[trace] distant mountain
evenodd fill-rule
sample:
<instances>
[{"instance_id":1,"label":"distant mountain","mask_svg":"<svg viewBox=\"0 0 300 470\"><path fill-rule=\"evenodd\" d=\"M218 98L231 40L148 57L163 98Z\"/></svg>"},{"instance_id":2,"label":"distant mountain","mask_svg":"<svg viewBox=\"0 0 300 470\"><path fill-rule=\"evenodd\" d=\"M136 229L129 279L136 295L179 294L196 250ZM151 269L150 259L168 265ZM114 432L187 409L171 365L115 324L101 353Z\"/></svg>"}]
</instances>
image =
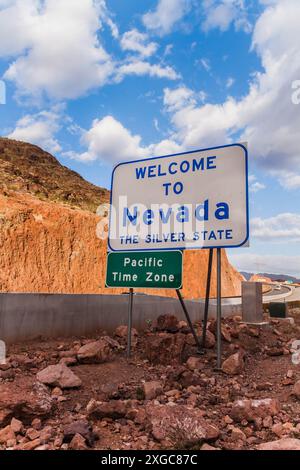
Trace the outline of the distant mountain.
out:
<instances>
[{"instance_id":1,"label":"distant mountain","mask_svg":"<svg viewBox=\"0 0 300 470\"><path fill-rule=\"evenodd\" d=\"M98 187L84 180L79 174L60 164L56 158L47 152L36 146L31 144L0 137L0 193L5 194L11 191L30 194L41 200L61 203L87 210L95 212L98 206L104 202L109 202L109 191L105 189Z\"/></svg>"},{"instance_id":2,"label":"distant mountain","mask_svg":"<svg viewBox=\"0 0 300 470\"><path fill-rule=\"evenodd\" d=\"M300 282L300 280L292 276L284 274L280 274L262 273L258 273L256 274L263 277L267 277L273 280L283 280L290 281L298 283ZM243 275L246 280L249 281L252 276L257 273L252 273L241 271L240 274Z\"/></svg>"}]
</instances>

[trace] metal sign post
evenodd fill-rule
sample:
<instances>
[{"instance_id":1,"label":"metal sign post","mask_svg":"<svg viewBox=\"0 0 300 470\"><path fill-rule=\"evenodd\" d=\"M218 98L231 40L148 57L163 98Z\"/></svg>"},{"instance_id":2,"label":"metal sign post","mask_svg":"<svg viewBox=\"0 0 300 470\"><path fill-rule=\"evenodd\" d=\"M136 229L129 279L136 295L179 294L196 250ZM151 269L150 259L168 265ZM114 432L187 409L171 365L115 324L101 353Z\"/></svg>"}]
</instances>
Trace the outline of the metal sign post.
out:
<instances>
[{"instance_id":1,"label":"metal sign post","mask_svg":"<svg viewBox=\"0 0 300 470\"><path fill-rule=\"evenodd\" d=\"M213 249L209 249L209 254L208 268L207 277L206 290L205 307L204 314L202 338L202 348L204 348L204 346L205 348L208 317L209 307L210 294L211 278L212 269L213 255Z\"/></svg>"},{"instance_id":2,"label":"metal sign post","mask_svg":"<svg viewBox=\"0 0 300 470\"><path fill-rule=\"evenodd\" d=\"M131 287L129 293L128 312L128 334L127 353L127 358L130 359L131 353L131 345L132 331L132 327L133 307L133 299L134 291Z\"/></svg>"},{"instance_id":3,"label":"metal sign post","mask_svg":"<svg viewBox=\"0 0 300 470\"><path fill-rule=\"evenodd\" d=\"M221 370L222 350L222 346L221 341L222 343L221 332L222 309L221 284L221 253L222 253L220 248L218 248L217 251L217 370Z\"/></svg>"},{"instance_id":4,"label":"metal sign post","mask_svg":"<svg viewBox=\"0 0 300 470\"><path fill-rule=\"evenodd\" d=\"M182 296L180 290L176 290L177 294L179 300L185 315L190 328L192 333L195 340L196 345L198 348L198 352L200 353L202 352L201 347L201 345L198 337L196 333L191 320L187 309Z\"/></svg>"}]
</instances>

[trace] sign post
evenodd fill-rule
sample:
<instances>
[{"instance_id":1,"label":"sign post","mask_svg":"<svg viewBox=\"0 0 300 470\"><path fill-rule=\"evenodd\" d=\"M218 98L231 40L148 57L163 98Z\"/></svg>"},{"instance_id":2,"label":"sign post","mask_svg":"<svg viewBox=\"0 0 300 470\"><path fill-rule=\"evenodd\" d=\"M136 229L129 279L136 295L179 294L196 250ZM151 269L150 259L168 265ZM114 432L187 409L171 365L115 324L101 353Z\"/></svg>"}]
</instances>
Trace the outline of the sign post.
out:
<instances>
[{"instance_id":1,"label":"sign post","mask_svg":"<svg viewBox=\"0 0 300 470\"><path fill-rule=\"evenodd\" d=\"M221 334L222 307L221 286L221 255L222 253L220 248L218 248L217 251L217 370L221 370L221 357L222 353Z\"/></svg>"},{"instance_id":2,"label":"sign post","mask_svg":"<svg viewBox=\"0 0 300 470\"><path fill-rule=\"evenodd\" d=\"M131 353L132 326L133 308L133 302L134 290L131 288L130 287L129 294L128 313L128 331L127 350L127 358L130 359Z\"/></svg>"},{"instance_id":3,"label":"sign post","mask_svg":"<svg viewBox=\"0 0 300 470\"><path fill-rule=\"evenodd\" d=\"M171 253L177 250L198 249L210 249L202 343L205 344L208 314L210 285L213 251L217 249L217 368L221 368L221 320L222 316L221 291L221 249L246 246L249 236L248 169L248 154L246 145L232 144L225 146L122 163L116 166L112 174L111 204L108 245L111 251L120 253L149 252ZM128 287L153 287L140 272L140 266L136 266L137 272L135 277L123 273L122 269L113 271L107 280L107 286L114 287L117 282L125 282ZM162 278L154 269L150 278L157 279L166 289L168 284L177 290L179 301L183 300L171 272L169 279L166 272Z\"/></svg>"}]
</instances>

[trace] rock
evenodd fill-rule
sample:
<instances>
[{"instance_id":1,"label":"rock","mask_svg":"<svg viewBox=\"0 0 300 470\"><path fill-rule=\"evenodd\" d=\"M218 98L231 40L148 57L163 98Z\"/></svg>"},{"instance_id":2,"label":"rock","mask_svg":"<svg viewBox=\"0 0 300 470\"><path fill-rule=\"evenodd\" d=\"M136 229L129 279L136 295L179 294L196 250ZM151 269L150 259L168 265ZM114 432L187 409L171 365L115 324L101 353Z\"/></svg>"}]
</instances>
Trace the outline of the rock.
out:
<instances>
[{"instance_id":1,"label":"rock","mask_svg":"<svg viewBox=\"0 0 300 470\"><path fill-rule=\"evenodd\" d=\"M40 438L41 444L46 444L51 440L53 436L53 432L54 432L52 427L51 426L47 426L41 430L40 434Z\"/></svg>"},{"instance_id":2,"label":"rock","mask_svg":"<svg viewBox=\"0 0 300 470\"><path fill-rule=\"evenodd\" d=\"M243 431L238 428L234 427L232 427L231 430L231 437L235 442L235 440L239 440L246 441L247 437Z\"/></svg>"},{"instance_id":3,"label":"rock","mask_svg":"<svg viewBox=\"0 0 300 470\"><path fill-rule=\"evenodd\" d=\"M297 398L300 400L300 380L298 380L295 384L293 388L292 393Z\"/></svg>"},{"instance_id":4,"label":"rock","mask_svg":"<svg viewBox=\"0 0 300 470\"><path fill-rule=\"evenodd\" d=\"M118 338L120 338L125 341L126 340L127 342L128 334L128 327L124 325L121 325L116 329L115 334ZM138 331L134 328L132 328L131 335L131 343L132 347L135 347L137 345L138 339Z\"/></svg>"},{"instance_id":5,"label":"rock","mask_svg":"<svg viewBox=\"0 0 300 470\"><path fill-rule=\"evenodd\" d=\"M200 410L194 408L190 408L184 405L158 405L154 406L149 404L146 409L149 428L154 438L158 441L163 441L168 438L177 448L186 448L206 442L215 441L219 435L219 429L210 424L204 419Z\"/></svg>"},{"instance_id":6,"label":"rock","mask_svg":"<svg viewBox=\"0 0 300 470\"><path fill-rule=\"evenodd\" d=\"M29 428L26 432L26 437L32 441L33 441L39 438L40 436L40 432L32 428Z\"/></svg>"},{"instance_id":7,"label":"rock","mask_svg":"<svg viewBox=\"0 0 300 470\"><path fill-rule=\"evenodd\" d=\"M241 373L243 371L244 367L244 354L240 351L232 355L223 362L222 367L222 371L228 375L237 375Z\"/></svg>"},{"instance_id":8,"label":"rock","mask_svg":"<svg viewBox=\"0 0 300 470\"><path fill-rule=\"evenodd\" d=\"M257 450L266 451L289 451L300 450L300 439L286 438L282 438L282 439L274 441L264 443L257 446Z\"/></svg>"},{"instance_id":9,"label":"rock","mask_svg":"<svg viewBox=\"0 0 300 470\"><path fill-rule=\"evenodd\" d=\"M244 419L248 422L253 422L259 419L263 419L269 416L276 416L280 411L280 405L277 399L273 399L269 399L253 400L239 400L233 403L233 407L231 411L230 416L233 420L237 422L242 422Z\"/></svg>"},{"instance_id":10,"label":"rock","mask_svg":"<svg viewBox=\"0 0 300 470\"><path fill-rule=\"evenodd\" d=\"M19 444L21 445L16 446L16 450L30 451L34 450L41 445L41 442L39 438L35 440L25 443Z\"/></svg>"},{"instance_id":11,"label":"rock","mask_svg":"<svg viewBox=\"0 0 300 470\"><path fill-rule=\"evenodd\" d=\"M120 350L122 349L122 347L119 342L108 336L104 336L103 338L102 336L102 340L107 342L109 346L113 349ZM135 329L136 333L137 335L137 331Z\"/></svg>"},{"instance_id":12,"label":"rock","mask_svg":"<svg viewBox=\"0 0 300 470\"><path fill-rule=\"evenodd\" d=\"M70 450L77 451L87 450L87 445L86 447L85 439L80 434L76 434L71 441L69 447Z\"/></svg>"},{"instance_id":13,"label":"rock","mask_svg":"<svg viewBox=\"0 0 300 470\"><path fill-rule=\"evenodd\" d=\"M0 444L6 444L7 441L15 439L15 434L10 425L9 425L4 428L0 430Z\"/></svg>"},{"instance_id":14,"label":"rock","mask_svg":"<svg viewBox=\"0 0 300 470\"><path fill-rule=\"evenodd\" d=\"M39 418L35 418L32 422L31 424L32 428L38 431L40 431L42 428L42 423L40 419Z\"/></svg>"},{"instance_id":15,"label":"rock","mask_svg":"<svg viewBox=\"0 0 300 470\"><path fill-rule=\"evenodd\" d=\"M88 363L103 363L108 361L111 357L111 348L107 341L100 339L99 341L86 344L80 348L77 354L77 359L78 357L79 362L87 364Z\"/></svg>"},{"instance_id":16,"label":"rock","mask_svg":"<svg viewBox=\"0 0 300 470\"><path fill-rule=\"evenodd\" d=\"M284 435L284 430L282 425L281 423L277 423L272 426L272 432L279 437L282 437L283 433Z\"/></svg>"},{"instance_id":17,"label":"rock","mask_svg":"<svg viewBox=\"0 0 300 470\"><path fill-rule=\"evenodd\" d=\"M93 446L94 443L96 439L96 435L93 432L92 426L91 426L87 420L79 420L65 426L63 430L64 436L63 442L70 443L76 435L78 435L82 436L89 446Z\"/></svg>"},{"instance_id":18,"label":"rock","mask_svg":"<svg viewBox=\"0 0 300 470\"><path fill-rule=\"evenodd\" d=\"M116 419L125 418L125 417L131 408L131 401L112 400L109 402L98 402L93 399L87 404L87 412L88 416L99 419L107 418Z\"/></svg>"},{"instance_id":19,"label":"rock","mask_svg":"<svg viewBox=\"0 0 300 470\"><path fill-rule=\"evenodd\" d=\"M60 360L60 364L63 364L67 366L73 366L77 364L77 358L75 357L64 357L66 358L61 358Z\"/></svg>"},{"instance_id":20,"label":"rock","mask_svg":"<svg viewBox=\"0 0 300 470\"><path fill-rule=\"evenodd\" d=\"M162 315L157 318L156 322L155 327L157 331L163 331L171 333L175 333L178 332L179 328L179 322L176 316L167 314L166 315Z\"/></svg>"},{"instance_id":21,"label":"rock","mask_svg":"<svg viewBox=\"0 0 300 470\"><path fill-rule=\"evenodd\" d=\"M63 364L58 364L56 365L48 366L47 368L41 371L37 375L37 380L42 383L54 387L59 387L62 389L76 388L80 387L82 383L81 379L74 374L68 367Z\"/></svg>"},{"instance_id":22,"label":"rock","mask_svg":"<svg viewBox=\"0 0 300 470\"><path fill-rule=\"evenodd\" d=\"M186 364L188 368L192 371L197 370L201 370L205 367L204 366L203 358L197 357L190 357L187 362Z\"/></svg>"},{"instance_id":23,"label":"rock","mask_svg":"<svg viewBox=\"0 0 300 470\"><path fill-rule=\"evenodd\" d=\"M15 372L13 370L9 369L5 371L0 371L0 379L7 380L14 380L15 376Z\"/></svg>"},{"instance_id":24,"label":"rock","mask_svg":"<svg viewBox=\"0 0 300 470\"><path fill-rule=\"evenodd\" d=\"M11 428L15 434L19 434L21 433L23 429L23 425L22 421L15 419L17 418L12 418L10 425Z\"/></svg>"},{"instance_id":25,"label":"rock","mask_svg":"<svg viewBox=\"0 0 300 470\"><path fill-rule=\"evenodd\" d=\"M10 384L0 384L0 425L5 425L9 423L13 417L17 418L22 418L22 422L28 419L32 420L33 417L38 416L48 417L53 408L53 402L46 386L40 383L29 381L22 377L15 382L15 386L12 388Z\"/></svg>"},{"instance_id":26,"label":"rock","mask_svg":"<svg viewBox=\"0 0 300 470\"><path fill-rule=\"evenodd\" d=\"M207 328L206 335L205 346L203 346L207 349L211 349L215 347L216 342L215 335L208 329ZM187 343L191 345L195 345L195 340L192 334L189 334L187 337ZM201 343L202 341L203 330L200 328L197 329L197 330L197 336L199 337L200 341Z\"/></svg>"},{"instance_id":27,"label":"rock","mask_svg":"<svg viewBox=\"0 0 300 470\"><path fill-rule=\"evenodd\" d=\"M150 381L152 382L147 382L143 384L143 388L144 394L146 400L151 400L163 393L163 387L161 382L155 381Z\"/></svg>"},{"instance_id":28,"label":"rock","mask_svg":"<svg viewBox=\"0 0 300 470\"><path fill-rule=\"evenodd\" d=\"M185 335L181 333L176 334L164 333L160 333L158 334L152 334L147 337L147 341L145 347L145 356L151 363L156 364L162 364L181 363L183 360L183 355L185 344Z\"/></svg>"},{"instance_id":29,"label":"rock","mask_svg":"<svg viewBox=\"0 0 300 470\"><path fill-rule=\"evenodd\" d=\"M51 395L53 397L57 397L55 398L62 396L63 394L62 390L60 389L62 388L56 387L52 390Z\"/></svg>"},{"instance_id":30,"label":"rock","mask_svg":"<svg viewBox=\"0 0 300 470\"><path fill-rule=\"evenodd\" d=\"M221 332L222 338L226 341L230 343L232 340L229 328L226 325L222 324L221 327ZM215 337L217 334L217 321L214 319L212 319L209 323L208 331L209 331L214 334Z\"/></svg>"}]
</instances>

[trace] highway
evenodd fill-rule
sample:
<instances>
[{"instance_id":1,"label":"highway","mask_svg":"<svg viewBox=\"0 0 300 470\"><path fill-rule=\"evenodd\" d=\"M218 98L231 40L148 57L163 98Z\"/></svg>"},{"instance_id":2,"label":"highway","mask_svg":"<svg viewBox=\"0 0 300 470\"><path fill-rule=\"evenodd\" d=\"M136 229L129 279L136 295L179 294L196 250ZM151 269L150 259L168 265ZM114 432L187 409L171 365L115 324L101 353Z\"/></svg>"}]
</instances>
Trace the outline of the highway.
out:
<instances>
[{"instance_id":1,"label":"highway","mask_svg":"<svg viewBox=\"0 0 300 470\"><path fill-rule=\"evenodd\" d=\"M272 290L264 295L263 298L264 303L273 302L300 301L300 287L286 286L281 285L281 289L276 289L275 286L272 289ZM234 297L230 298L222 298L222 305L237 305L241 304L241 297ZM210 304L215 305L216 303L216 299L211 299Z\"/></svg>"}]
</instances>

